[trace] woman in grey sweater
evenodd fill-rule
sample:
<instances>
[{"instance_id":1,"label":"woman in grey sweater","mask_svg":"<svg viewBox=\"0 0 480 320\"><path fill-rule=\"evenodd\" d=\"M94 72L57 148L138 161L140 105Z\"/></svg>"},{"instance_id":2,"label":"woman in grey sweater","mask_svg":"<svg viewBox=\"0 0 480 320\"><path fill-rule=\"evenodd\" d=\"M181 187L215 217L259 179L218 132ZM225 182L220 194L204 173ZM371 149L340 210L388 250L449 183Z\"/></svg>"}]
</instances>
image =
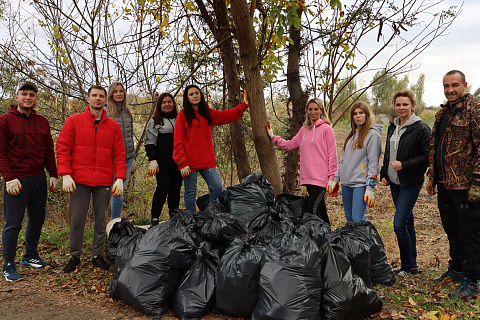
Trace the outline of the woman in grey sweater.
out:
<instances>
[{"instance_id":1,"label":"woman in grey sweater","mask_svg":"<svg viewBox=\"0 0 480 320\"><path fill-rule=\"evenodd\" d=\"M127 167L126 178L124 182L124 190L134 163L135 159L134 134L133 127L133 116L127 102L127 96L126 91L122 83L118 82L114 82L109 86L107 96L107 104L106 108L107 116L116 121L120 126L123 134L125 150L126 150L126 165ZM120 217L123 209L123 195L120 197L111 197L111 205L112 219Z\"/></svg>"}]
</instances>

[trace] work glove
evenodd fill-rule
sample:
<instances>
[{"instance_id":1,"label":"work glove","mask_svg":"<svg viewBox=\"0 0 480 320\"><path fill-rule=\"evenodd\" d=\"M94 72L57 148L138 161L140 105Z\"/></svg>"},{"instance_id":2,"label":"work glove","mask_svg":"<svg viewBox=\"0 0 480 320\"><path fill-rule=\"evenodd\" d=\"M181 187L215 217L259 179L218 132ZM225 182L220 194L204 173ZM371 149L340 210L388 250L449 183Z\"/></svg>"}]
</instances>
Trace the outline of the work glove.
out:
<instances>
[{"instance_id":1,"label":"work glove","mask_svg":"<svg viewBox=\"0 0 480 320\"><path fill-rule=\"evenodd\" d=\"M329 179L328 185L327 186L327 190L328 194L334 197L336 197L338 196L339 184L333 180Z\"/></svg>"},{"instance_id":2,"label":"work glove","mask_svg":"<svg viewBox=\"0 0 480 320\"><path fill-rule=\"evenodd\" d=\"M63 190L68 193L72 193L75 192L76 188L76 186L74 181L70 175L67 175L63 176Z\"/></svg>"},{"instance_id":3,"label":"work glove","mask_svg":"<svg viewBox=\"0 0 480 320\"><path fill-rule=\"evenodd\" d=\"M153 176L157 173L159 172L158 164L156 160L153 160L149 162L148 169L148 174L149 176Z\"/></svg>"},{"instance_id":4,"label":"work glove","mask_svg":"<svg viewBox=\"0 0 480 320\"><path fill-rule=\"evenodd\" d=\"M472 184L468 190L468 201L471 202L476 202L480 201L480 186Z\"/></svg>"},{"instance_id":5,"label":"work glove","mask_svg":"<svg viewBox=\"0 0 480 320\"><path fill-rule=\"evenodd\" d=\"M57 188L58 184L58 178L54 177L50 177L49 182L49 191L52 192Z\"/></svg>"},{"instance_id":6,"label":"work glove","mask_svg":"<svg viewBox=\"0 0 480 320\"><path fill-rule=\"evenodd\" d=\"M270 122L267 121L266 129L268 134L271 139L272 139L274 134L273 133L273 129L271 127Z\"/></svg>"},{"instance_id":7,"label":"work glove","mask_svg":"<svg viewBox=\"0 0 480 320\"><path fill-rule=\"evenodd\" d=\"M187 166L181 169L180 170L182 177L189 177L191 172L190 168L188 167L190 166Z\"/></svg>"},{"instance_id":8,"label":"work glove","mask_svg":"<svg viewBox=\"0 0 480 320\"><path fill-rule=\"evenodd\" d=\"M6 183L6 189L7 193L14 196L18 196L19 195L22 188L20 181L18 179L14 179L7 182Z\"/></svg>"},{"instance_id":9,"label":"work glove","mask_svg":"<svg viewBox=\"0 0 480 320\"><path fill-rule=\"evenodd\" d=\"M123 179L116 179L116 180L112 188L112 193L113 197L119 197L123 195Z\"/></svg>"},{"instance_id":10,"label":"work glove","mask_svg":"<svg viewBox=\"0 0 480 320\"><path fill-rule=\"evenodd\" d=\"M364 196L364 203L367 203L367 206L370 208L374 207L375 203L375 199L373 191L369 190L366 190Z\"/></svg>"},{"instance_id":11,"label":"work glove","mask_svg":"<svg viewBox=\"0 0 480 320\"><path fill-rule=\"evenodd\" d=\"M245 90L244 93L244 101L248 106L249 104L249 99L247 90Z\"/></svg>"}]
</instances>

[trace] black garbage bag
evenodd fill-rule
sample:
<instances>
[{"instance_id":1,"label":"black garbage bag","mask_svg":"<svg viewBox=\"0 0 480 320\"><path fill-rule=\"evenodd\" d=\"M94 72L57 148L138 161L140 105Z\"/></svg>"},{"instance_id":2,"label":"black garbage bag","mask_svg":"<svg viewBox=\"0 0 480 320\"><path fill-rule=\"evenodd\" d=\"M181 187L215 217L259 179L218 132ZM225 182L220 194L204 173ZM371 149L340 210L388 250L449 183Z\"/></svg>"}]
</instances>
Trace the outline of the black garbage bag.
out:
<instances>
[{"instance_id":1,"label":"black garbage bag","mask_svg":"<svg viewBox=\"0 0 480 320\"><path fill-rule=\"evenodd\" d=\"M281 219L289 222L294 225L299 224L305 212L306 202L306 197L299 196L287 194L281 194L276 197L275 203L275 207Z\"/></svg>"},{"instance_id":2,"label":"black garbage bag","mask_svg":"<svg viewBox=\"0 0 480 320\"><path fill-rule=\"evenodd\" d=\"M369 221L363 221L359 222L350 222L340 229L343 236L351 236L356 237L364 241L370 248L370 257L371 267L370 271L371 279L371 283L376 284L381 284L387 286L393 286L395 283L395 277L392 266L390 264L386 255L383 242L378 232L373 224Z\"/></svg>"},{"instance_id":3,"label":"black garbage bag","mask_svg":"<svg viewBox=\"0 0 480 320\"><path fill-rule=\"evenodd\" d=\"M193 238L188 230L190 224L194 223L191 213L179 211L173 218L154 227L149 229L138 242L131 257L119 273L117 282L112 297L116 297L133 306L141 312L151 315L155 319L159 319L167 309L168 302L180 283L181 276L187 271L195 257L195 253L198 248L198 242Z\"/></svg>"},{"instance_id":4,"label":"black garbage bag","mask_svg":"<svg viewBox=\"0 0 480 320\"><path fill-rule=\"evenodd\" d=\"M246 231L240 223L239 221L234 218L229 214L225 213L226 214L213 214L205 220L205 221L200 232L200 234L205 240L216 243L220 243L229 242L229 240L237 235L240 235L246 233Z\"/></svg>"},{"instance_id":5,"label":"black garbage bag","mask_svg":"<svg viewBox=\"0 0 480 320\"><path fill-rule=\"evenodd\" d=\"M305 213L300 221L296 227L296 232L302 235L309 235L316 240L319 246L323 245L326 240L326 235L331 232L330 225L324 221L319 217L313 214Z\"/></svg>"},{"instance_id":6,"label":"black garbage bag","mask_svg":"<svg viewBox=\"0 0 480 320\"><path fill-rule=\"evenodd\" d=\"M353 274L349 261L342 248L327 241L320 249L322 257L323 290L321 306L321 311L323 319L332 320L350 320L363 319L382 310L382 301L376 292L366 286L361 278Z\"/></svg>"},{"instance_id":7,"label":"black garbage bag","mask_svg":"<svg viewBox=\"0 0 480 320\"><path fill-rule=\"evenodd\" d=\"M271 184L259 173L252 173L243 180L241 184L228 187L227 189L225 206L228 212L234 215L238 215L246 213L256 208L273 205L274 201L274 190Z\"/></svg>"},{"instance_id":8,"label":"black garbage bag","mask_svg":"<svg viewBox=\"0 0 480 320\"><path fill-rule=\"evenodd\" d=\"M292 237L291 245L283 249L271 246L267 247L265 257L262 261L260 280L259 300L252 314L252 319L320 319L320 308L322 287L321 266L321 257L317 243L314 239L306 236L301 238ZM288 240L282 243L289 243Z\"/></svg>"},{"instance_id":9,"label":"black garbage bag","mask_svg":"<svg viewBox=\"0 0 480 320\"><path fill-rule=\"evenodd\" d=\"M367 287L371 287L371 277L370 272L371 268L370 247L366 242L359 238L352 236L342 236L342 233L340 229L337 230L328 234L327 237L330 242L338 245L341 247L348 258L351 265L353 273L359 276L364 282Z\"/></svg>"},{"instance_id":10,"label":"black garbage bag","mask_svg":"<svg viewBox=\"0 0 480 320\"><path fill-rule=\"evenodd\" d=\"M190 319L201 318L211 310L215 304L215 291L217 279L217 272L218 264L220 259L218 250L211 250L207 242L203 242L198 250L196 259L188 270L183 276L178 287L171 300L170 304L173 311L182 319Z\"/></svg>"},{"instance_id":11,"label":"black garbage bag","mask_svg":"<svg viewBox=\"0 0 480 320\"><path fill-rule=\"evenodd\" d=\"M207 207L209 203L209 200L210 194L206 194L204 195L203 195L198 198L197 198L196 202L197 208L198 206L199 211L204 211Z\"/></svg>"},{"instance_id":12,"label":"black garbage bag","mask_svg":"<svg viewBox=\"0 0 480 320\"><path fill-rule=\"evenodd\" d=\"M260 263L265 252L265 248L261 246L251 244L245 240L241 239L236 239L230 245L222 257L218 269L218 278L216 296L216 310L218 313L240 317L246 317L251 315L258 301L258 296L260 272Z\"/></svg>"},{"instance_id":13,"label":"black garbage bag","mask_svg":"<svg viewBox=\"0 0 480 320\"><path fill-rule=\"evenodd\" d=\"M267 221L265 225L261 231L256 234L257 238L262 242L267 245L270 244L273 239L278 236L284 234L285 230L288 228L287 225L277 220L276 220L271 216L267 217Z\"/></svg>"},{"instance_id":14,"label":"black garbage bag","mask_svg":"<svg viewBox=\"0 0 480 320\"><path fill-rule=\"evenodd\" d=\"M228 189L226 189L213 201L209 203L208 204L204 210L209 212L213 214L218 213L227 213L226 204L226 199L228 195Z\"/></svg>"},{"instance_id":15,"label":"black garbage bag","mask_svg":"<svg viewBox=\"0 0 480 320\"><path fill-rule=\"evenodd\" d=\"M114 261L116 257L117 253L118 244L123 237L132 235L139 232L144 232L144 229L136 227L129 223L127 218L123 217L120 221L115 223L110 231L107 242L107 246L106 255L109 260Z\"/></svg>"}]
</instances>

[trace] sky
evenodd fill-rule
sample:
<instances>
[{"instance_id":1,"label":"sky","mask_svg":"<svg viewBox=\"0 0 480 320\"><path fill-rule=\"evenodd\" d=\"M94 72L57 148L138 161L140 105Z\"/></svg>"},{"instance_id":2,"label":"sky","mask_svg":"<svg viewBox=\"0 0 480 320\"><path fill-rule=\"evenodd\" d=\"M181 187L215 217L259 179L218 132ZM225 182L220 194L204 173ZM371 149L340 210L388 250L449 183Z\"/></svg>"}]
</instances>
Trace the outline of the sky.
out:
<instances>
[{"instance_id":1,"label":"sky","mask_svg":"<svg viewBox=\"0 0 480 320\"><path fill-rule=\"evenodd\" d=\"M421 73L425 74L425 93L423 99L427 106L438 106L446 100L443 92L442 81L444 74L449 71L455 69L464 72L466 76L467 83L472 86L471 94L480 87L480 1L476 0L465 0L462 11L443 36L435 40L421 55L416 58L414 62L419 64L419 68L407 74L411 84L416 82ZM455 5L459 6L462 2L458 0L444 0L441 5L444 7Z\"/></svg>"}]
</instances>

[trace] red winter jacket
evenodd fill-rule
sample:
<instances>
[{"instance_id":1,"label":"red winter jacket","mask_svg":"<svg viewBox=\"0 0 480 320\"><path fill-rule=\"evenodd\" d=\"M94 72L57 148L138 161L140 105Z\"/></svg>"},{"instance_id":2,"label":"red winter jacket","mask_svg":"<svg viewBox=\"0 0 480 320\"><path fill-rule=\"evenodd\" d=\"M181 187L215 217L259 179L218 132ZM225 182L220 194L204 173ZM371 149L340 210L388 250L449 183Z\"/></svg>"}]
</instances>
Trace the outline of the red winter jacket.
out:
<instances>
[{"instance_id":1,"label":"red winter jacket","mask_svg":"<svg viewBox=\"0 0 480 320\"><path fill-rule=\"evenodd\" d=\"M90 111L90 107L87 107L85 112L76 114L69 117L66 121L57 140L57 154L58 170L60 175L71 175L75 183L78 183L90 186L111 186L113 179L113 168L117 179L125 180L126 176L125 150L123 137L121 129L117 122L107 117L104 109L100 122L95 126L95 117Z\"/></svg>"},{"instance_id":2,"label":"red winter jacket","mask_svg":"<svg viewBox=\"0 0 480 320\"><path fill-rule=\"evenodd\" d=\"M58 177L55 161L55 156L50 128L49 124L47 119L32 110L29 117L17 110L18 105L12 105L7 113L0 117L0 173L6 181L10 181L16 178L30 177L44 173L45 166L51 177Z\"/></svg>"},{"instance_id":3,"label":"red winter jacket","mask_svg":"<svg viewBox=\"0 0 480 320\"><path fill-rule=\"evenodd\" d=\"M201 117L195 109L195 119L192 119L192 125L188 127L183 110L179 112L175 123L174 136L174 143L173 158L177 164L179 169L189 166L192 171L197 171L214 167L216 166L216 161L212 139L212 130L214 126L230 123L240 118L249 106L244 102L236 107L228 110L220 111L208 108L212 121L211 127L204 117Z\"/></svg>"}]
</instances>

